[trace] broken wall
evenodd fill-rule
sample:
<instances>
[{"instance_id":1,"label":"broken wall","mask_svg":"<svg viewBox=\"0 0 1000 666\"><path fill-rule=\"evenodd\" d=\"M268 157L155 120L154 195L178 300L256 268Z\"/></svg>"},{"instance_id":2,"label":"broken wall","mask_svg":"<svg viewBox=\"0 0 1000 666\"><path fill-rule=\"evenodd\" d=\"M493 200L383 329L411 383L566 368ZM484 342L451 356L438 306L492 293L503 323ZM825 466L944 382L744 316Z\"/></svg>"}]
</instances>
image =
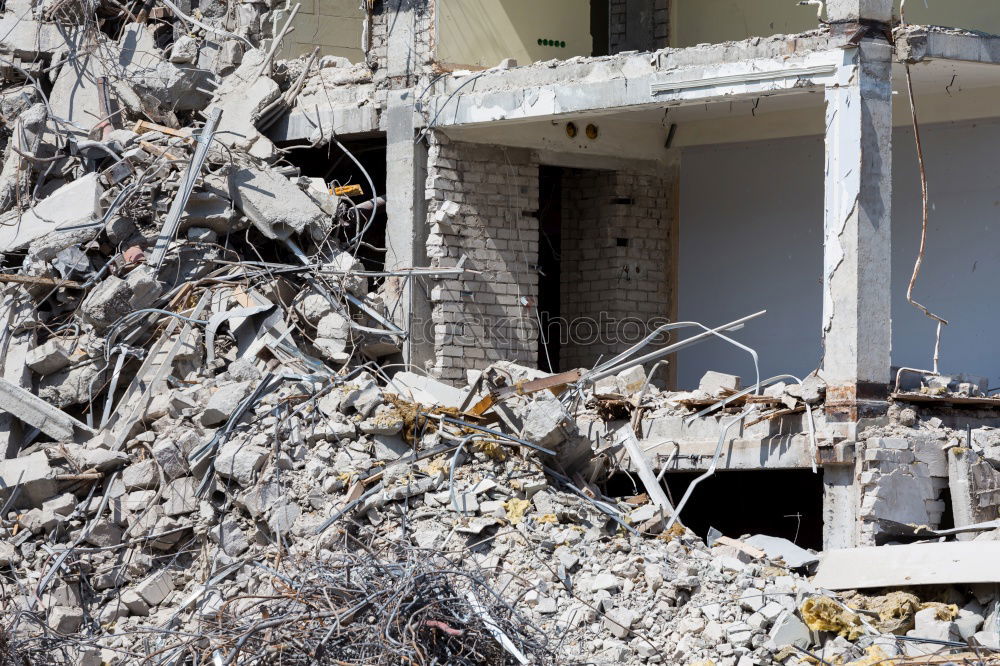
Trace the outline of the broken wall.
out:
<instances>
[{"instance_id":1,"label":"broken wall","mask_svg":"<svg viewBox=\"0 0 1000 666\"><path fill-rule=\"evenodd\" d=\"M387 0L375 0L372 6L371 34L367 61L375 68L375 81L382 81L387 78L392 79L393 84L403 87L416 85L418 73L433 61L435 0L399 0L395 2Z\"/></svg>"},{"instance_id":2,"label":"broken wall","mask_svg":"<svg viewBox=\"0 0 1000 666\"><path fill-rule=\"evenodd\" d=\"M676 305L669 278L675 269L671 246L676 242L674 204L671 200L673 181L670 177L639 173L570 169L563 172L562 191L560 315L564 323L564 342L560 354L561 368L592 367L600 357L609 358L637 342L659 321L670 319Z\"/></svg>"},{"instance_id":3,"label":"broken wall","mask_svg":"<svg viewBox=\"0 0 1000 666\"><path fill-rule=\"evenodd\" d=\"M521 297L534 302L537 296L539 167L533 151L451 141L439 132L432 132L428 157L426 194L430 229L426 248L433 266L454 266L465 255L465 267L477 272L439 282L431 291L432 327L423 329L433 333L436 360L432 372L441 379L463 383L466 369L484 368L492 362L504 359L532 366L537 364L537 326L533 311L521 306Z\"/></svg>"}]
</instances>

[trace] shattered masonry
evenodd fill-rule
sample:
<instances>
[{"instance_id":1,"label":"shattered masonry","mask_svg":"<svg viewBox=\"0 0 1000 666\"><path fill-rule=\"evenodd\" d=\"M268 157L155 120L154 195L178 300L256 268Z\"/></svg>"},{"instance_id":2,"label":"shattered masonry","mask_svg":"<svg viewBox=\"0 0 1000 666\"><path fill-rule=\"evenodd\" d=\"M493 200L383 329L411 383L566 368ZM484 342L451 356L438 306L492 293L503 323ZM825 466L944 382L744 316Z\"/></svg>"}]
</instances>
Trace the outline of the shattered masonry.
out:
<instances>
[{"instance_id":1,"label":"shattered masonry","mask_svg":"<svg viewBox=\"0 0 1000 666\"><path fill-rule=\"evenodd\" d=\"M910 191L892 178L899 154L899 71L916 80L919 101L945 85L944 102L913 107L913 125L967 113L1000 49L975 8L905 8L910 16L943 16L969 30L909 24L887 0L831 0L768 15L735 1L744 21L724 21L708 4L643 0L538 5L525 19L504 2L482 3L474 16L462 3L321 0L307 4L8 0L0 24L0 664L670 664L674 665L1000 663L1000 405L986 376L938 371L954 338L938 333L929 370L896 366L893 202ZM787 275L778 290L758 283L758 267L802 248L764 233L741 251L755 262L737 281L718 278L726 246L699 258L680 228L693 203L680 197L690 148L719 145L779 152L778 139L822 133L822 199L805 213L791 187L776 187L805 237L813 218L823 257L809 276ZM768 309L816 280L814 321L776 332ZM685 321L691 293L705 293L712 321ZM802 32L760 37L749 27L783 22ZM680 280L693 263L711 278L695 292ZM713 178L711 197L738 199L746 194ZM794 366L815 347L823 352L817 369ZM796 125L800 110L821 119L810 131Z\"/></svg>"}]
</instances>

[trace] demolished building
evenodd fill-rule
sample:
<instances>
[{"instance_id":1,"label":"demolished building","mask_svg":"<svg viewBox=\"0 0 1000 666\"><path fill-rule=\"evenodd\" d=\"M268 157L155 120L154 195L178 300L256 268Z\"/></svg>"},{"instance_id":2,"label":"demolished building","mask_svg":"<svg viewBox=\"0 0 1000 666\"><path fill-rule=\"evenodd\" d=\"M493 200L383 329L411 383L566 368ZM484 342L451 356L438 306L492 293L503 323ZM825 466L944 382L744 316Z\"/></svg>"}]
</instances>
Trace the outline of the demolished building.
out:
<instances>
[{"instance_id":1,"label":"demolished building","mask_svg":"<svg viewBox=\"0 0 1000 666\"><path fill-rule=\"evenodd\" d=\"M386 663L578 663L597 653L602 663L806 663L818 645L821 659L916 657L940 648L1000 649L1000 612L988 573L945 571L918 584L965 585L964 597L843 597L830 591L907 585L875 566L869 579L849 575L859 560L941 539L988 554L1000 530L1000 412L987 289L1000 263L987 242L997 201L991 171L1000 21L991 8L868 0L832 0L814 10L787 2L664 0L430 2L198 3L76 3L7 1L0 23L4 159L0 179L0 427L1 565L11 570L12 656L58 663L184 663L338 659ZM273 642L271 617L293 617L301 628ZM332 584L357 608L347 614L323 592ZM789 542L830 553L813 582L805 578L819 558ZM384 598L367 624L355 621L372 597ZM885 603L905 619L867 621ZM460 539L471 571L448 559ZM482 572L505 567L502 586ZM269 597L265 610L239 598Z\"/></svg>"}]
</instances>

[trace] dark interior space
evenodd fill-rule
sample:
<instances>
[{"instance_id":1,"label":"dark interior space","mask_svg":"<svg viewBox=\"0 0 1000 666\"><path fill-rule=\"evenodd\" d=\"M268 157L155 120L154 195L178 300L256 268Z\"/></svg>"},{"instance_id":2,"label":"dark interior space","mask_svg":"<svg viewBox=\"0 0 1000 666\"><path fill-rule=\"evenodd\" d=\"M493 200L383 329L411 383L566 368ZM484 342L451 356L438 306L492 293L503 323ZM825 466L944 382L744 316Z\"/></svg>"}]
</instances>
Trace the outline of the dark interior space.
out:
<instances>
[{"instance_id":1,"label":"dark interior space","mask_svg":"<svg viewBox=\"0 0 1000 666\"><path fill-rule=\"evenodd\" d=\"M609 46L610 40L609 29L610 15L609 0L591 0L590 5L590 18L591 34L593 41L593 56L601 56L608 55L610 50Z\"/></svg>"},{"instance_id":2,"label":"dark interior space","mask_svg":"<svg viewBox=\"0 0 1000 666\"><path fill-rule=\"evenodd\" d=\"M369 176L379 197L385 197L386 165L386 142L384 136L357 139L339 139L345 148L361 163L364 171L334 143L314 148L293 146L286 157L287 161L300 169L302 176L322 178L330 189L351 185L360 185L364 195L351 197L356 204L369 201L373 195L368 180ZM358 257L368 270L383 270L385 261L385 237L386 217L384 203L380 201L377 214L365 233ZM355 228L341 229L340 241L355 233Z\"/></svg>"},{"instance_id":3,"label":"dark interior space","mask_svg":"<svg viewBox=\"0 0 1000 666\"><path fill-rule=\"evenodd\" d=\"M551 372L558 372L560 368L560 338L548 324L560 317L560 293L561 289L560 270L561 240L562 188L563 168L541 165L539 176L539 274L538 310L542 323L538 354L540 367Z\"/></svg>"},{"instance_id":4,"label":"dark interior space","mask_svg":"<svg viewBox=\"0 0 1000 666\"><path fill-rule=\"evenodd\" d=\"M703 481L697 486L683 510L682 523L704 539L711 527L727 536L735 538L748 534L762 534L785 538L805 548L821 550L823 541L823 475L809 470L756 470L752 471L721 471ZM613 497L628 496L643 492L637 477L618 472L607 483L607 493ZM679 502L690 483L702 472L675 472L664 475L668 496L674 504Z\"/></svg>"}]
</instances>

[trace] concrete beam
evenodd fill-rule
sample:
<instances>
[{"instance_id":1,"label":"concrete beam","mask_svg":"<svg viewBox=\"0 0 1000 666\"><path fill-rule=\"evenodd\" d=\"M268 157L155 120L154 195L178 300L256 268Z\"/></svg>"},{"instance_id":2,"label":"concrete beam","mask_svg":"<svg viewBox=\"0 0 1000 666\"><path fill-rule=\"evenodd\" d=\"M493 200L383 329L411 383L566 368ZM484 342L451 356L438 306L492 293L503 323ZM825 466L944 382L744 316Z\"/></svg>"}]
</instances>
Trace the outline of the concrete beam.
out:
<instances>
[{"instance_id":1,"label":"concrete beam","mask_svg":"<svg viewBox=\"0 0 1000 666\"><path fill-rule=\"evenodd\" d=\"M427 208L425 195L427 172L427 147L424 141L415 141L418 119L411 101L411 93L403 91L389 93L388 106L382 117L387 141L386 162L386 203L387 213L385 270L390 271L401 268L422 267L429 265L426 247L427 234ZM386 281L383 289L387 304L396 324L410 333L404 345L404 360L420 366L434 357L434 345L429 296L430 286L419 278L389 277Z\"/></svg>"},{"instance_id":2,"label":"concrete beam","mask_svg":"<svg viewBox=\"0 0 1000 666\"><path fill-rule=\"evenodd\" d=\"M341 138L351 135L363 135L378 131L378 115L373 105L358 106L356 103L349 106L336 106L325 104L318 104L310 106L298 106L292 111L284 116L268 133L268 137L276 143L305 140L311 140L317 137L337 136Z\"/></svg>"},{"instance_id":3,"label":"concrete beam","mask_svg":"<svg viewBox=\"0 0 1000 666\"><path fill-rule=\"evenodd\" d=\"M826 0L827 21L834 22L845 22L872 21L884 23L888 23L892 20L893 0Z\"/></svg>"},{"instance_id":4,"label":"concrete beam","mask_svg":"<svg viewBox=\"0 0 1000 666\"><path fill-rule=\"evenodd\" d=\"M991 35L936 30L932 27L915 26L896 31L896 45L897 59L901 62L913 64L934 59L943 59L992 64L1000 64L1000 37Z\"/></svg>"},{"instance_id":5,"label":"concrete beam","mask_svg":"<svg viewBox=\"0 0 1000 666\"><path fill-rule=\"evenodd\" d=\"M78 432L87 434L87 440L95 434L91 428L30 392L3 379L0 379L0 412L6 412L37 428L57 441L73 440Z\"/></svg>"},{"instance_id":6,"label":"concrete beam","mask_svg":"<svg viewBox=\"0 0 1000 666\"><path fill-rule=\"evenodd\" d=\"M719 470L812 469L811 443L807 434L797 434L758 438L743 438L731 440L724 445L718 465ZM702 471L708 469L718 443L717 439L716 440L683 441L676 445L673 441L654 445L647 440L641 441L643 451L655 470L659 471L666 467L671 471Z\"/></svg>"},{"instance_id":7,"label":"concrete beam","mask_svg":"<svg viewBox=\"0 0 1000 666\"><path fill-rule=\"evenodd\" d=\"M842 62L842 50L834 49L798 55L734 61L720 64L697 65L668 70L652 69L633 76L623 76L618 72L599 69L592 77L554 80L534 85L508 86L501 90L487 89L476 92L477 85L467 86L461 90L452 82L429 101L429 115L435 127L450 127L568 116L572 114L649 109L753 98L771 95L798 94L832 84Z\"/></svg>"},{"instance_id":8,"label":"concrete beam","mask_svg":"<svg viewBox=\"0 0 1000 666\"><path fill-rule=\"evenodd\" d=\"M827 383L827 414L829 421L854 422L869 412L884 408L885 392L890 373L891 326L890 253L892 130L891 46L883 40L865 40L858 49L845 50L841 81L827 89L827 110L823 290L823 333L824 352L822 375Z\"/></svg>"}]
</instances>

